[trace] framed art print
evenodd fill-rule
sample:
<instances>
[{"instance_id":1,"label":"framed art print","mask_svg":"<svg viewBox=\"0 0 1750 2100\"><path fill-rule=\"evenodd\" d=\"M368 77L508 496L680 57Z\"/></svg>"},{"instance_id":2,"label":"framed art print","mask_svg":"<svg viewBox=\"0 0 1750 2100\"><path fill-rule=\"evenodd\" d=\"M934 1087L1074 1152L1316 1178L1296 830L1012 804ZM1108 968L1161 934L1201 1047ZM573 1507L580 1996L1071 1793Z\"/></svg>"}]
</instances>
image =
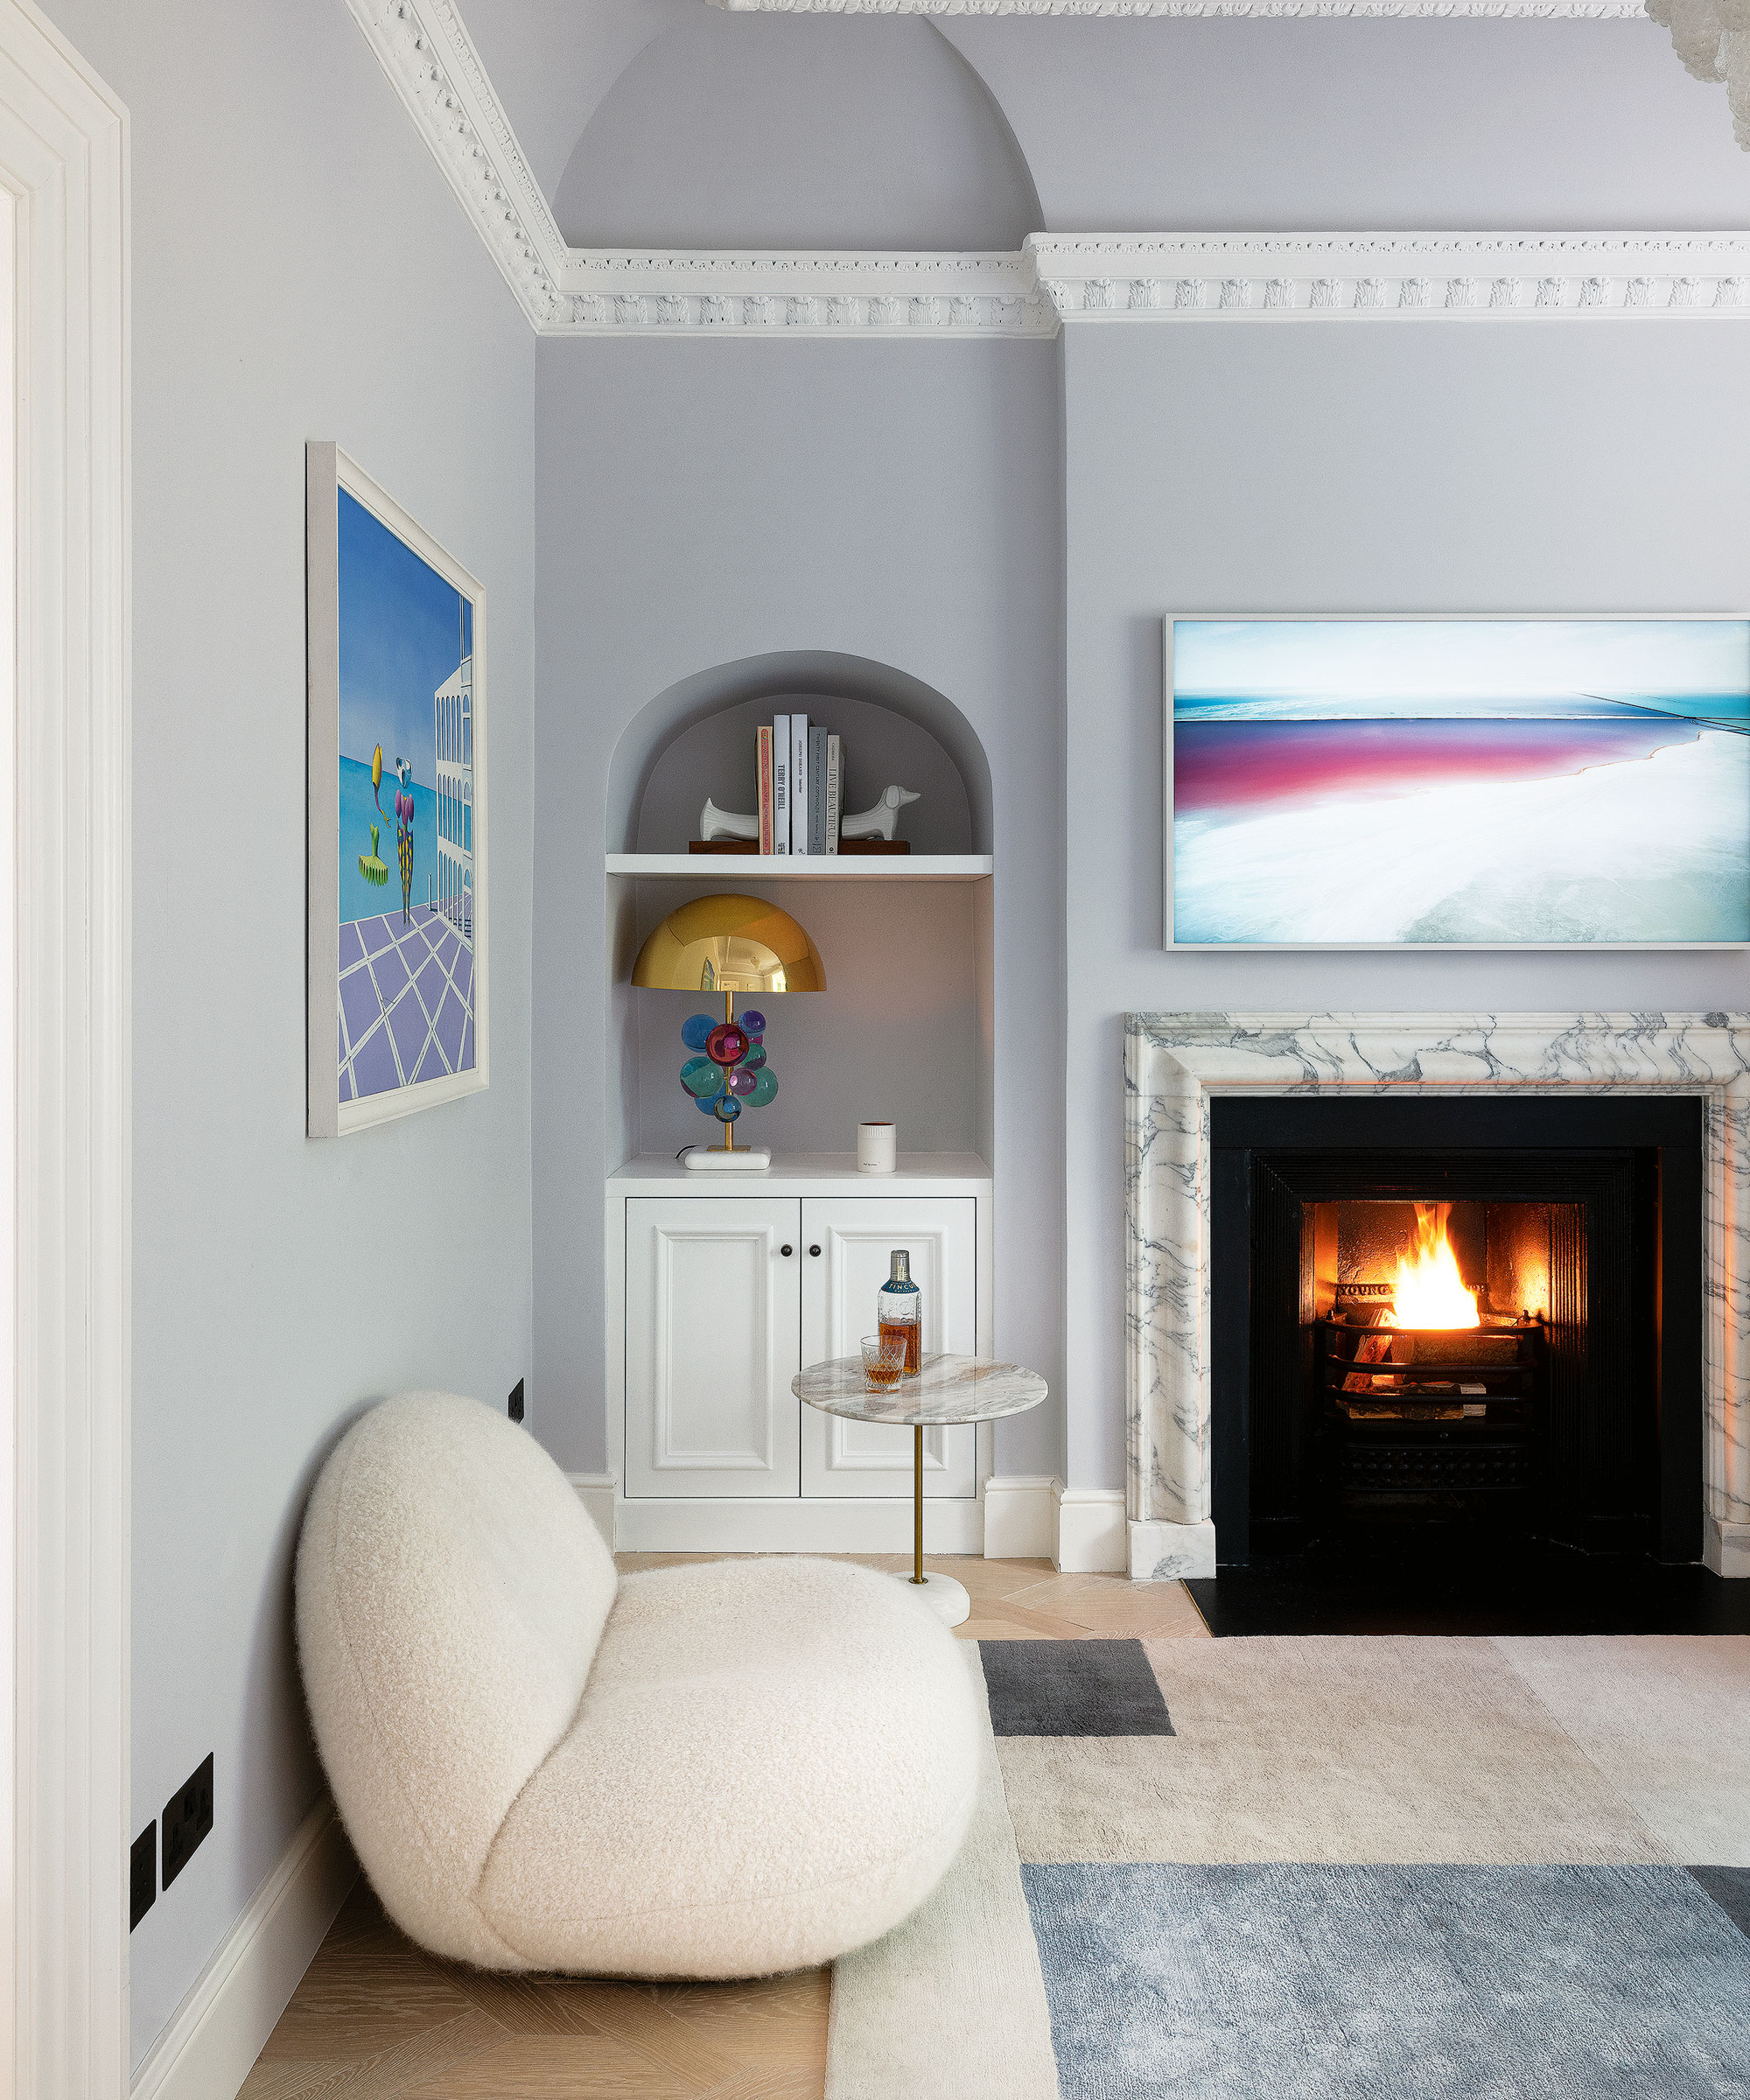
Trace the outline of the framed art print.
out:
<instances>
[{"instance_id":1,"label":"framed art print","mask_svg":"<svg viewBox=\"0 0 1750 2100\"><path fill-rule=\"evenodd\" d=\"M469 574L332 442L307 446L307 1132L336 1136L480 1090L488 1083L485 594Z\"/></svg>"},{"instance_id":2,"label":"framed art print","mask_svg":"<svg viewBox=\"0 0 1750 2100\"><path fill-rule=\"evenodd\" d=\"M1750 620L1725 616L1672 618L1171 618L1166 622L1167 944L1189 947L1494 948L1736 947L1750 942Z\"/></svg>"}]
</instances>

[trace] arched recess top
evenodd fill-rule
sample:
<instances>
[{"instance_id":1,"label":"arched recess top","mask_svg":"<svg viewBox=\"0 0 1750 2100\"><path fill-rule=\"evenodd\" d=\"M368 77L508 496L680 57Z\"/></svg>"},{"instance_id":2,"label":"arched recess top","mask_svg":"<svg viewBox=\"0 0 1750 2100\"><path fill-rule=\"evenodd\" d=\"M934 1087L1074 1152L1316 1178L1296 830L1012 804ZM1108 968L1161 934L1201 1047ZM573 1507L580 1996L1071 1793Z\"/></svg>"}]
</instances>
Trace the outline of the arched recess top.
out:
<instances>
[{"instance_id":1,"label":"arched recess top","mask_svg":"<svg viewBox=\"0 0 1750 2100\"><path fill-rule=\"evenodd\" d=\"M978 70L930 23L919 18L738 13L691 7L634 55L584 124L551 199L559 229L572 247L678 248L816 248L830 250L1012 251L1043 224L1036 186L1010 122Z\"/></svg>"},{"instance_id":2,"label":"arched recess top","mask_svg":"<svg viewBox=\"0 0 1750 2100\"><path fill-rule=\"evenodd\" d=\"M668 744L693 725L742 703L771 697L780 712L787 696L835 696L887 709L928 732L948 752L965 788L974 852L993 851L990 773L982 742L961 710L936 689L893 667L858 656L819 649L766 654L714 667L678 682L651 699L628 724L614 748L608 771L606 836L609 852L638 850L638 816L658 760Z\"/></svg>"}]
</instances>

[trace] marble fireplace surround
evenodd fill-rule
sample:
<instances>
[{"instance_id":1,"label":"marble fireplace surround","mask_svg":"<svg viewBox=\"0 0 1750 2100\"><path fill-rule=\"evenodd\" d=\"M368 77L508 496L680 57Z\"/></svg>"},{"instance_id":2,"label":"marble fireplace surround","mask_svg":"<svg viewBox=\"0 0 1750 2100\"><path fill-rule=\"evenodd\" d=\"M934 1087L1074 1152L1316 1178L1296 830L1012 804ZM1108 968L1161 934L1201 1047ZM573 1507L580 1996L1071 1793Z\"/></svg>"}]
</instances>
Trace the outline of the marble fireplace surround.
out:
<instances>
[{"instance_id":1,"label":"marble fireplace surround","mask_svg":"<svg viewBox=\"0 0 1750 2100\"><path fill-rule=\"evenodd\" d=\"M1215 1574L1215 1533L1210 1513L1211 1389L1209 1352L1210 1099L1217 1094L1308 1095L1689 1094L1705 1100L1704 1387L1704 1559L1718 1574L1750 1578L1750 1015L1718 1013L1186 1013L1130 1014L1125 1032L1128 1376L1126 1489L1130 1575L1138 1578Z\"/></svg>"}]
</instances>

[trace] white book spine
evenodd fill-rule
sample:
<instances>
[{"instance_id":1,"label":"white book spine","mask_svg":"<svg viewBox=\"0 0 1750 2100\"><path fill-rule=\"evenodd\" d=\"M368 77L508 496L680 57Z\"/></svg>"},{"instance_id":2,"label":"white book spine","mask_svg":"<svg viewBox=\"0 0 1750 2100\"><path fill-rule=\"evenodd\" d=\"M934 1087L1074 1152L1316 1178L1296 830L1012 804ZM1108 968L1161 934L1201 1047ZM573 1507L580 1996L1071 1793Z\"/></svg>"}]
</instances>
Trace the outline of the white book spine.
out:
<instances>
[{"instance_id":1,"label":"white book spine","mask_svg":"<svg viewBox=\"0 0 1750 2100\"><path fill-rule=\"evenodd\" d=\"M826 822L824 851L835 856L839 850L839 830L842 816L842 740L838 735L830 735L828 740L826 792Z\"/></svg>"},{"instance_id":2,"label":"white book spine","mask_svg":"<svg viewBox=\"0 0 1750 2100\"><path fill-rule=\"evenodd\" d=\"M774 718L773 743L774 790L774 854L788 854L791 849L791 758L790 716L780 714Z\"/></svg>"},{"instance_id":3,"label":"white book spine","mask_svg":"<svg viewBox=\"0 0 1750 2100\"><path fill-rule=\"evenodd\" d=\"M808 716L794 712L789 717L790 732L790 850L793 854L806 855L808 849Z\"/></svg>"}]
</instances>

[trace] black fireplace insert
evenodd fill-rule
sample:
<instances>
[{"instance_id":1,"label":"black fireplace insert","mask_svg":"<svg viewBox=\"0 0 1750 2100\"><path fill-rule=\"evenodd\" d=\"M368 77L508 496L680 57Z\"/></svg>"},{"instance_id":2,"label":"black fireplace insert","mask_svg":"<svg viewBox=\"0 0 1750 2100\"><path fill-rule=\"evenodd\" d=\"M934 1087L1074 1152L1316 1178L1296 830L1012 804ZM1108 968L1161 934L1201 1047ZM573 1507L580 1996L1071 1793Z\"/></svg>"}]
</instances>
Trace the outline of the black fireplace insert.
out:
<instances>
[{"instance_id":1,"label":"black fireplace insert","mask_svg":"<svg viewBox=\"0 0 1750 2100\"><path fill-rule=\"evenodd\" d=\"M1670 1096L1470 1097L1219 1097L1211 1104L1213 1501L1219 1558L1228 1566L1302 1552L1443 1544L1464 1551L1510 1538L1688 1563L1701 1550L1704 1103Z\"/></svg>"}]
</instances>

